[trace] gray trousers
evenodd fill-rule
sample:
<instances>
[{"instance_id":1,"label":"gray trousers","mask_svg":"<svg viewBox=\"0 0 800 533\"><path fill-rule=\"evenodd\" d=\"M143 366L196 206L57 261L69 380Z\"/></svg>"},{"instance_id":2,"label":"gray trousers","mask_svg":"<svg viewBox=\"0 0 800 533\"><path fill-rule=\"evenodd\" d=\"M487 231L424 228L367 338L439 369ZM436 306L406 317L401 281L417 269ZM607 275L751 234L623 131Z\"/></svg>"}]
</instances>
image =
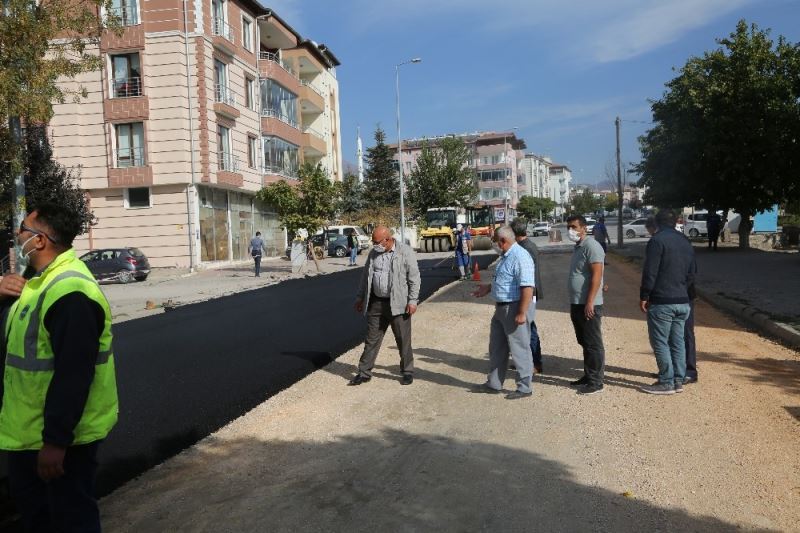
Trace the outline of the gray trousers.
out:
<instances>
[{"instance_id":1,"label":"gray trousers","mask_svg":"<svg viewBox=\"0 0 800 533\"><path fill-rule=\"evenodd\" d=\"M497 391L502 389L508 367L509 351L518 372L517 390L524 393L532 392L531 381L533 373L533 362L530 344L531 326L535 312L535 302L531 303L528 310L526 323L521 325L516 324L515 318L519 308L519 302L515 302L505 305L496 305L494 314L491 320L489 345L490 369L486 384Z\"/></svg>"},{"instance_id":2,"label":"gray trousers","mask_svg":"<svg viewBox=\"0 0 800 533\"><path fill-rule=\"evenodd\" d=\"M379 299L373 296L369 300L367 311L367 331L364 349L358 365L359 374L371 377L373 368L383 339L387 329L390 325L400 353L401 359L400 367L403 374L413 374L414 370L412 346L411 341L411 315L405 314L392 316L389 299Z\"/></svg>"}]
</instances>

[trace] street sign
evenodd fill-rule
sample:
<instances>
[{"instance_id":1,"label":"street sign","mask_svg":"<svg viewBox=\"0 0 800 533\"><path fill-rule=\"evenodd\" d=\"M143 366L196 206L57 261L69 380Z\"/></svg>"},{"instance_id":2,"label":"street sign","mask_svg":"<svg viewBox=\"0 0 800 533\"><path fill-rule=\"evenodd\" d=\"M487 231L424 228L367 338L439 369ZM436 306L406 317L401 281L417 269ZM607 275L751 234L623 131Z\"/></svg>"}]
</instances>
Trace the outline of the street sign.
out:
<instances>
[{"instance_id":1,"label":"street sign","mask_svg":"<svg viewBox=\"0 0 800 533\"><path fill-rule=\"evenodd\" d=\"M505 209L503 208L495 208L494 212L495 214L495 221L498 222L505 222Z\"/></svg>"}]
</instances>

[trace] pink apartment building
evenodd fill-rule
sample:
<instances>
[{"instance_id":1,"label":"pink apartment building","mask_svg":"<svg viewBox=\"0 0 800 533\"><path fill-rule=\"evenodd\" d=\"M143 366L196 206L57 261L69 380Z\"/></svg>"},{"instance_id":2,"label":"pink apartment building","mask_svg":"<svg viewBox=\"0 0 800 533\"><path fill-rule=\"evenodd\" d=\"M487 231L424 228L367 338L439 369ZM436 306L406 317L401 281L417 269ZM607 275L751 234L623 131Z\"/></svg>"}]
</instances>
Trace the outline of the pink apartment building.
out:
<instances>
[{"instance_id":1,"label":"pink apartment building","mask_svg":"<svg viewBox=\"0 0 800 533\"><path fill-rule=\"evenodd\" d=\"M272 208L255 200L255 192L275 180L294 180L302 162L320 163L334 180L342 180L337 70L339 61L327 47L304 38L276 15L253 0L113 0L113 9L125 27L120 35L107 33L95 52L104 58L104 68L63 84L84 87L89 95L79 103L56 104L50 130L55 156L63 165L82 167L81 183L100 222L75 243L78 250L135 246L146 252L153 267L192 267L248 259L247 248L254 231L261 231L272 255L279 255L285 247L285 235Z\"/></svg>"},{"instance_id":2,"label":"pink apartment building","mask_svg":"<svg viewBox=\"0 0 800 533\"><path fill-rule=\"evenodd\" d=\"M475 169L479 188L476 204L495 206L495 217L498 221L509 220L516 215L516 208L519 198L527 192L526 175L520 171L526 145L524 140L517 137L514 131L508 132L480 132L469 134L450 135L462 138L473 154L471 166ZM426 142L434 145L442 137L403 140L403 154L404 174L409 174L416 165L416 160ZM390 146L395 152L394 158L397 162L397 144Z\"/></svg>"}]
</instances>

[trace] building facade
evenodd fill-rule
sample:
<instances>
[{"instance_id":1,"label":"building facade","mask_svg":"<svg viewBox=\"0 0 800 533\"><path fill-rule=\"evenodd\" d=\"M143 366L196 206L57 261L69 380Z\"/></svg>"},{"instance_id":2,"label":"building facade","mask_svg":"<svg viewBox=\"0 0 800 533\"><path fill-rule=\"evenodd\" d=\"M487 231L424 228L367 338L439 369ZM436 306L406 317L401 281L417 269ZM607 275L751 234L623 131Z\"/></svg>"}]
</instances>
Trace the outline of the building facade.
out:
<instances>
[{"instance_id":1,"label":"building facade","mask_svg":"<svg viewBox=\"0 0 800 533\"><path fill-rule=\"evenodd\" d=\"M520 162L519 192L520 196L530 196L540 198L545 198L550 197L549 184L549 169L552 163L548 158L529 153L527 153Z\"/></svg>"},{"instance_id":2,"label":"building facade","mask_svg":"<svg viewBox=\"0 0 800 533\"><path fill-rule=\"evenodd\" d=\"M524 194L525 180L520 181L521 162L524 157L525 142L513 132L481 132L451 135L446 137L457 137L463 140L473 155L470 166L475 169L477 182L479 190L476 204L494 206L495 216L498 221L509 220L515 216L518 200ZM442 137L403 140L403 171L406 176L415 168L417 159L426 143L434 146ZM397 163L397 144L389 146L394 152L394 159Z\"/></svg>"},{"instance_id":3,"label":"building facade","mask_svg":"<svg viewBox=\"0 0 800 533\"><path fill-rule=\"evenodd\" d=\"M570 202L571 196L570 192L572 178L571 171L567 166L553 163L549 166L549 191L548 195L557 205L555 212L556 217L564 214Z\"/></svg>"},{"instance_id":4,"label":"building facade","mask_svg":"<svg viewBox=\"0 0 800 533\"><path fill-rule=\"evenodd\" d=\"M337 71L339 61L327 47L303 38L279 17L253 0L113 0L113 12L123 25L121 33L106 33L94 53L101 54L105 67L63 84L68 89L84 88L88 95L79 103L56 104L49 129L55 157L66 166L81 166L81 183L99 223L74 243L78 251L109 247L135 246L146 252L153 267L190 267L248 259L247 248L254 231L261 231L271 255L279 255L285 247L285 235L272 208L256 200L255 193L265 185L278 180L294 180L303 161L322 165L333 180L342 180Z\"/></svg>"}]
</instances>

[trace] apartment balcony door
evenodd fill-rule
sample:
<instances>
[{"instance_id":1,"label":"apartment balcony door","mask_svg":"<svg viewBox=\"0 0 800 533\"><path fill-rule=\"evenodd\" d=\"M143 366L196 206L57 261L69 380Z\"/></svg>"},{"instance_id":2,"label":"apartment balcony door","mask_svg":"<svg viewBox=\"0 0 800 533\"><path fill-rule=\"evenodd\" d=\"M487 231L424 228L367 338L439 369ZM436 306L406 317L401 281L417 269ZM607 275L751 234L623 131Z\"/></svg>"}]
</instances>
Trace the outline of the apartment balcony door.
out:
<instances>
[{"instance_id":1,"label":"apartment balcony door","mask_svg":"<svg viewBox=\"0 0 800 533\"><path fill-rule=\"evenodd\" d=\"M141 96L141 73L139 53L131 54L117 55L111 56L113 76L112 84L113 88L113 98L119 98L134 97Z\"/></svg>"},{"instance_id":2,"label":"apartment balcony door","mask_svg":"<svg viewBox=\"0 0 800 533\"><path fill-rule=\"evenodd\" d=\"M144 132L142 122L134 123L117 124L114 126L115 130L115 142L116 146L114 162L115 168L139 167L145 165L144 140Z\"/></svg>"}]
</instances>

